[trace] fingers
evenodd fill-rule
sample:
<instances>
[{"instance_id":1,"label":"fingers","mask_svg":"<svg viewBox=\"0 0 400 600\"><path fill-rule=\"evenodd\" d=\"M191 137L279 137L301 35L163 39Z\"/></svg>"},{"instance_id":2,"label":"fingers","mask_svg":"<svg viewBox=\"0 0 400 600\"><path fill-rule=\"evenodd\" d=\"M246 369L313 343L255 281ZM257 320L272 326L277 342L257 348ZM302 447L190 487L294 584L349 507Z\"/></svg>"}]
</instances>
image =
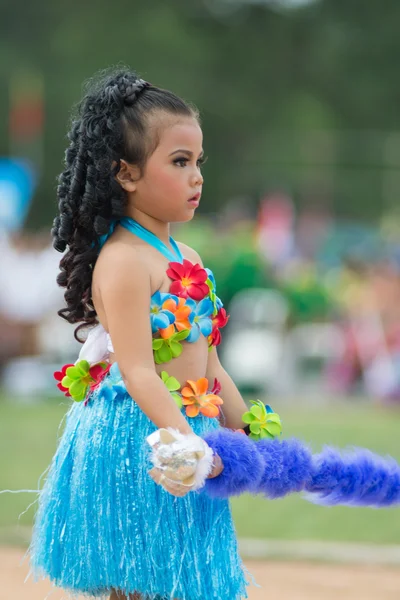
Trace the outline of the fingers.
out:
<instances>
[{"instance_id":1,"label":"fingers","mask_svg":"<svg viewBox=\"0 0 400 600\"><path fill-rule=\"evenodd\" d=\"M164 473L159 468L155 467L149 471L150 477L158 484L171 494L178 497L183 497L190 492L194 485L187 485L172 480L166 477Z\"/></svg>"},{"instance_id":2,"label":"fingers","mask_svg":"<svg viewBox=\"0 0 400 600\"><path fill-rule=\"evenodd\" d=\"M223 462L220 456L216 453L214 453L213 462L213 467L210 473L207 478L209 479L214 478L221 474L224 468Z\"/></svg>"}]
</instances>

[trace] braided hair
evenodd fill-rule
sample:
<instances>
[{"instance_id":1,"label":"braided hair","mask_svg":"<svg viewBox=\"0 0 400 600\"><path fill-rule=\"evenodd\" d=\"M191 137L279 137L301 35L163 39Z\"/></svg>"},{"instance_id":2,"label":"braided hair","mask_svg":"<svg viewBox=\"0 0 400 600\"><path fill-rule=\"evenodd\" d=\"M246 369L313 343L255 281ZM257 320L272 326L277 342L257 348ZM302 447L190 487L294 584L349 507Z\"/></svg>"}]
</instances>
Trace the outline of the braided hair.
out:
<instances>
[{"instance_id":1,"label":"braided hair","mask_svg":"<svg viewBox=\"0 0 400 600\"><path fill-rule=\"evenodd\" d=\"M149 116L158 111L178 116L198 117L197 110L171 92L154 86L140 79L135 72L128 69L120 69L112 72L103 72L88 84L85 95L79 104L68 135L69 145L65 154L65 167L58 180L57 192L59 213L54 220L52 229L53 247L60 252L67 250L61 260L57 283L66 290L64 296L67 306L58 311L59 315L70 323L82 323L74 330L77 341L80 328L97 323L97 316L92 299L92 273L100 250L99 236L108 233L112 222L124 216L127 200L127 194L115 179L122 159L143 169L147 159L155 149L158 142L156 133L148 133Z\"/></svg>"}]
</instances>

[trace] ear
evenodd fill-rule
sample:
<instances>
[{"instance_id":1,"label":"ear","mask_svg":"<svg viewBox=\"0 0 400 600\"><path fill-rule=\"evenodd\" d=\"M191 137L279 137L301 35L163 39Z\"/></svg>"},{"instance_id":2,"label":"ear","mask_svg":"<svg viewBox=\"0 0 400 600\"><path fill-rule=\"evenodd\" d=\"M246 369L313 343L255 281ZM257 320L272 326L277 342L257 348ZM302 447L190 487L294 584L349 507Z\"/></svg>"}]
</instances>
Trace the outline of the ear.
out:
<instances>
[{"instance_id":1,"label":"ear","mask_svg":"<svg viewBox=\"0 0 400 600\"><path fill-rule=\"evenodd\" d=\"M140 175L138 167L135 166L128 163L122 158L120 161L120 169L115 177L116 181L120 184L123 189L128 192L134 192L136 189L136 185Z\"/></svg>"}]
</instances>

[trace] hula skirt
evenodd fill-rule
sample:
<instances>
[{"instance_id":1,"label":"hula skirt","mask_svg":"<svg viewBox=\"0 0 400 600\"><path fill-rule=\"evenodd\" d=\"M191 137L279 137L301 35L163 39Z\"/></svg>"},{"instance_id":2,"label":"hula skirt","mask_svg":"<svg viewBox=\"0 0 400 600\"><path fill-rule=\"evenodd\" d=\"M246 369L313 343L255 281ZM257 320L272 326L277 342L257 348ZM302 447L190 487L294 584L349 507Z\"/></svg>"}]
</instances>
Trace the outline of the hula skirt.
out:
<instances>
[{"instance_id":1,"label":"hula skirt","mask_svg":"<svg viewBox=\"0 0 400 600\"><path fill-rule=\"evenodd\" d=\"M47 577L56 585L74 594L82 594L91 597L108 598L111 588L125 594L140 593L145 600L239 600L247 597L245 571L238 553L236 536L228 500L210 498L203 492L191 492L182 498L172 496L150 478L150 449L145 438L157 429L128 393L115 363L108 375L83 403L74 403L67 414L65 427L40 494L29 552L31 571L36 579ZM200 434L220 427L218 420L199 415L195 418L187 418L195 433Z\"/></svg>"}]
</instances>

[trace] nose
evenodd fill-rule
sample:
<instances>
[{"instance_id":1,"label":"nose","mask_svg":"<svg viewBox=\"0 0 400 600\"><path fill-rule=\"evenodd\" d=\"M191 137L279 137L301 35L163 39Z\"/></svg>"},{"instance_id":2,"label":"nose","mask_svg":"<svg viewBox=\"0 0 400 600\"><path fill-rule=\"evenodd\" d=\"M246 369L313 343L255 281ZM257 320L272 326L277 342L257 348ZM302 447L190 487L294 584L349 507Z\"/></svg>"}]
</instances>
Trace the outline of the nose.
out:
<instances>
[{"instance_id":1,"label":"nose","mask_svg":"<svg viewBox=\"0 0 400 600\"><path fill-rule=\"evenodd\" d=\"M195 187L203 184L204 180L201 172L199 168L198 168L194 174L192 178L192 185Z\"/></svg>"}]
</instances>

